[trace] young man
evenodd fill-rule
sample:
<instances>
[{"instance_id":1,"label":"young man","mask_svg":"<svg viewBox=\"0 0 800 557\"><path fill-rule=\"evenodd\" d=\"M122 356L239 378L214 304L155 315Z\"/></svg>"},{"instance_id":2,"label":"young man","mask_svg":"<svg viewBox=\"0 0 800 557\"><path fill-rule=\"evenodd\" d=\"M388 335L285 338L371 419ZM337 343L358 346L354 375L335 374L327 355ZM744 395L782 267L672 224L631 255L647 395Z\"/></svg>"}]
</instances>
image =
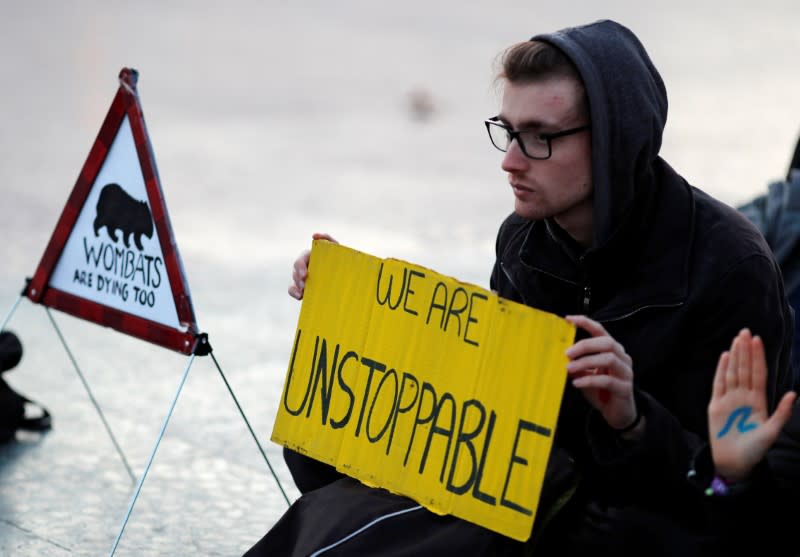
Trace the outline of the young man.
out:
<instances>
[{"instance_id":1,"label":"young man","mask_svg":"<svg viewBox=\"0 0 800 557\"><path fill-rule=\"evenodd\" d=\"M501 296L566 317L580 329L580 337L568 351L568 381L532 538L527 547L537 554L704 555L715 547L713 533L704 520L702 498L685 480L692 455L708 440L707 406L717 357L736 333L746 325L763 338L769 367L767 392L770 408L789 385L789 350L793 326L778 267L760 233L736 211L692 187L658 156L667 113L666 88L635 34L614 22L605 21L543 35L511 47L505 54L500 77L504 86L501 112L485 122L492 144L505 153L502 163L515 199L514 211L500 227L491 286ZM301 297L309 260L303 256L296 262L291 295Z\"/></svg>"}]
</instances>

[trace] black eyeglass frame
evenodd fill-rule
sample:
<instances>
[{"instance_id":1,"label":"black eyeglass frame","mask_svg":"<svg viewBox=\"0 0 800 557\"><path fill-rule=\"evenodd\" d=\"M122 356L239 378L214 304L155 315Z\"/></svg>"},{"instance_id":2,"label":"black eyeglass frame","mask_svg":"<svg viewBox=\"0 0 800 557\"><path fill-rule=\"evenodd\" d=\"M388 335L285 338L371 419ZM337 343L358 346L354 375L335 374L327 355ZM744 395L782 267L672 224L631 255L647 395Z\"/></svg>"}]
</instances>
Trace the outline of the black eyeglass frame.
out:
<instances>
[{"instance_id":1,"label":"black eyeglass frame","mask_svg":"<svg viewBox=\"0 0 800 557\"><path fill-rule=\"evenodd\" d=\"M507 145L510 145L511 141L516 140L523 154L527 157L534 160L548 160L552 155L552 140L555 139L579 133L586 130L589 130L591 126L589 124L552 133L537 133L538 137L546 141L547 147L547 156L532 156L527 151L523 141L520 140L520 134L533 131L534 130L514 130L503 123L498 116L487 118L484 122L491 142L493 146L502 152L507 152L508 147L502 147L496 144L492 135L491 126L502 128L508 136Z\"/></svg>"}]
</instances>

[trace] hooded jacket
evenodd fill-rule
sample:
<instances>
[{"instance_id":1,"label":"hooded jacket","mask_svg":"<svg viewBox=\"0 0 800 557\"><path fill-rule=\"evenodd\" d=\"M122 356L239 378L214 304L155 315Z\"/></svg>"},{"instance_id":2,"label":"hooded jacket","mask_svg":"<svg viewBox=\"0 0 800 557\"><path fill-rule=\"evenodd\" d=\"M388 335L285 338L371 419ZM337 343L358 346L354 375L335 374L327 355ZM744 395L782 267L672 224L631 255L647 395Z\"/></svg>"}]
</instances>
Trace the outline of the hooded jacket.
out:
<instances>
[{"instance_id":1,"label":"hooded jacket","mask_svg":"<svg viewBox=\"0 0 800 557\"><path fill-rule=\"evenodd\" d=\"M582 78L588 100L592 133L593 245L581 253L574 242L552 220L530 221L513 214L501 225L490 286L502 296L559 315L584 314L601 323L632 357L636 404L647 421L643 437L634 443L621 440L568 382L562 402L553 451L534 531L537 554L594 548L604 554L704 554L714 543L703 517L702 496L685 481L693 454L702 448L708 438L707 409L717 360L741 328L747 327L764 339L769 365L768 398L772 407L789 386L792 322L778 266L759 231L739 213L689 184L658 156L668 108L664 83L640 42L630 30L610 20L533 37L556 46L570 58ZM573 470L564 470L565 456ZM542 508L554 500L559 505Z\"/></svg>"}]
</instances>

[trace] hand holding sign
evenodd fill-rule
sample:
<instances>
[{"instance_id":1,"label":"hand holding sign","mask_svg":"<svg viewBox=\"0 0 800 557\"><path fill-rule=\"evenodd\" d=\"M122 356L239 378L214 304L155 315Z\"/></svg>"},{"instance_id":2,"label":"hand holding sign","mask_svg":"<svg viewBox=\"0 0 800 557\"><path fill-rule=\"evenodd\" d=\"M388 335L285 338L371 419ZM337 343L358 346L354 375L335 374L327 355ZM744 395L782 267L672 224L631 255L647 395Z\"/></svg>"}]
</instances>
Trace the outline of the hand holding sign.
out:
<instances>
[{"instance_id":1,"label":"hand holding sign","mask_svg":"<svg viewBox=\"0 0 800 557\"><path fill-rule=\"evenodd\" d=\"M289 295L298 300L302 300L305 288L305 282L308 276L308 269L310 262L310 250L304 250L295 261L293 266L292 281L288 289ZM326 240L335 243L339 243L327 233L315 233L311 236L313 240Z\"/></svg>"},{"instance_id":2,"label":"hand holding sign","mask_svg":"<svg viewBox=\"0 0 800 557\"><path fill-rule=\"evenodd\" d=\"M708 409L710 442L716 471L728 481L738 481L744 479L765 454L790 416L796 393L785 393L772 417L768 415L766 392L767 367L763 343L758 336L753 337L746 328L733 341L730 350L721 354L715 376L712 397Z\"/></svg>"}]
</instances>

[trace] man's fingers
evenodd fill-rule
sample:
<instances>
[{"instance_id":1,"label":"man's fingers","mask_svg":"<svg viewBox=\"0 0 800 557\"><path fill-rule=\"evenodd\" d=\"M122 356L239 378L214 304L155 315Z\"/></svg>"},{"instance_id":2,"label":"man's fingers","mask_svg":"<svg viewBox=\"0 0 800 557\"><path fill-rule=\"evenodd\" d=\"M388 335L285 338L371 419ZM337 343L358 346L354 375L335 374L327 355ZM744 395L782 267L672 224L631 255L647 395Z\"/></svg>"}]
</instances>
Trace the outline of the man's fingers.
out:
<instances>
[{"instance_id":1,"label":"man's fingers","mask_svg":"<svg viewBox=\"0 0 800 557\"><path fill-rule=\"evenodd\" d=\"M741 340L738 335L734 340L730 351L729 360L725 376L725 382L726 392L737 388L738 384L738 369L740 358L741 344Z\"/></svg>"},{"instance_id":2,"label":"man's fingers","mask_svg":"<svg viewBox=\"0 0 800 557\"><path fill-rule=\"evenodd\" d=\"M613 353L622 360L630 367L632 364L632 360L625 350L623 346L617 342L610 336L606 336L584 339L576 343L567 350L566 354L570 359L575 360L589 355L608 352Z\"/></svg>"},{"instance_id":3,"label":"man's fingers","mask_svg":"<svg viewBox=\"0 0 800 557\"><path fill-rule=\"evenodd\" d=\"M751 348L752 336L748 329L744 329L738 334L739 344L739 348L737 376L737 385L741 388L750 390L752 384L752 376L753 372L752 361L752 352Z\"/></svg>"},{"instance_id":4,"label":"man's fingers","mask_svg":"<svg viewBox=\"0 0 800 557\"><path fill-rule=\"evenodd\" d=\"M712 398L720 398L726 393L726 377L730 353L726 351L720 355L714 378Z\"/></svg>"},{"instance_id":5,"label":"man's fingers","mask_svg":"<svg viewBox=\"0 0 800 557\"><path fill-rule=\"evenodd\" d=\"M628 381L620 379L608 374L594 374L592 375L586 375L573 379L573 386L580 389L592 388L605 391L612 394L622 397L626 396L632 391L632 384Z\"/></svg>"},{"instance_id":6,"label":"man's fingers","mask_svg":"<svg viewBox=\"0 0 800 557\"><path fill-rule=\"evenodd\" d=\"M628 380L632 379L633 373L627 362L620 359L614 354L610 352L606 352L582 357L568 363L567 368L569 374L574 375L591 371L597 369L604 369L613 375Z\"/></svg>"},{"instance_id":7,"label":"man's fingers","mask_svg":"<svg viewBox=\"0 0 800 557\"><path fill-rule=\"evenodd\" d=\"M295 285L293 284L289 286L288 291L289 295L294 298L298 300L302 300L303 294L303 292Z\"/></svg>"},{"instance_id":8,"label":"man's fingers","mask_svg":"<svg viewBox=\"0 0 800 557\"><path fill-rule=\"evenodd\" d=\"M594 337L608 335L608 334L601 324L583 315L570 315L565 317L566 320L578 327L584 330Z\"/></svg>"},{"instance_id":9,"label":"man's fingers","mask_svg":"<svg viewBox=\"0 0 800 557\"><path fill-rule=\"evenodd\" d=\"M754 336L751 341L751 363L752 369L751 386L754 391L761 393L766 393L767 375L767 366L765 352L763 342L759 336Z\"/></svg>"},{"instance_id":10,"label":"man's fingers","mask_svg":"<svg viewBox=\"0 0 800 557\"><path fill-rule=\"evenodd\" d=\"M289 286L288 291L289 295L298 300L302 300L304 294L305 282L308 277L308 270L310 263L310 250L304 250L294 262L292 276L293 283ZM312 233L312 240L326 240L335 243L339 243L327 233Z\"/></svg>"},{"instance_id":11,"label":"man's fingers","mask_svg":"<svg viewBox=\"0 0 800 557\"><path fill-rule=\"evenodd\" d=\"M305 281L308 275L308 265L310 257L310 251L307 250L302 252L293 265L292 277L293 283L289 287L288 291L289 295L296 299L302 300L305 286Z\"/></svg>"},{"instance_id":12,"label":"man's fingers","mask_svg":"<svg viewBox=\"0 0 800 557\"><path fill-rule=\"evenodd\" d=\"M305 279L307 275L309 262L310 262L310 251L305 249L295 261L293 265L294 273L296 273L300 278Z\"/></svg>"},{"instance_id":13,"label":"man's fingers","mask_svg":"<svg viewBox=\"0 0 800 557\"><path fill-rule=\"evenodd\" d=\"M317 240L326 240L338 244L338 241L337 241L327 233L313 233L312 235L312 239Z\"/></svg>"}]
</instances>

